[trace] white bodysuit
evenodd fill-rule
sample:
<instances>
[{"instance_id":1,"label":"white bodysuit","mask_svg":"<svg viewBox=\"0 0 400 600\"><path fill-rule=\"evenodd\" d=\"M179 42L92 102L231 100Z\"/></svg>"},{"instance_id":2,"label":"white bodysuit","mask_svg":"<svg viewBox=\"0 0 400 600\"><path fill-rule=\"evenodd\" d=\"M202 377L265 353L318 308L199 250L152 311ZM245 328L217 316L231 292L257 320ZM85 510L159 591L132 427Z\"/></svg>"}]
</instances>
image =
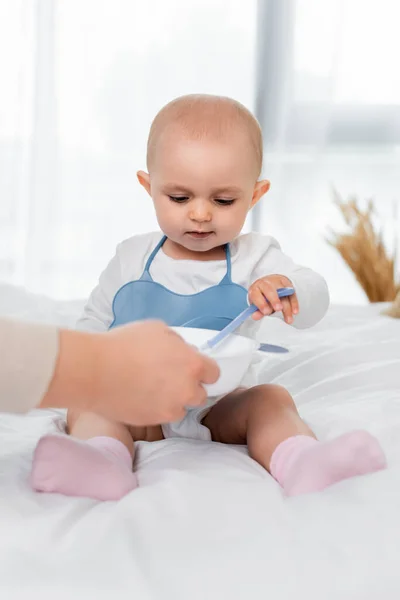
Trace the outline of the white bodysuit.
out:
<instances>
[{"instance_id":1,"label":"white bodysuit","mask_svg":"<svg viewBox=\"0 0 400 600\"><path fill-rule=\"evenodd\" d=\"M297 295L299 306L299 314L294 317L293 326L300 329L312 327L325 315L329 304L329 295L325 279L310 269L296 265L291 259L282 252L278 243L274 238L255 233L238 236L230 245L232 264L232 281L248 289L255 280L268 275L279 274L290 279ZM118 245L116 253L100 277L99 283L90 296L78 325L78 329L101 332L108 330L114 318L112 307L114 298L119 289L127 283L140 279L144 270L147 259L163 235L158 232L131 237ZM194 294L219 283L223 278L227 270L226 260L210 261L178 260L167 256L161 248L154 258L150 270L153 280L178 294ZM186 437L204 439L210 439L210 431L201 424L201 420L211 405L219 399L210 399L207 408L189 410L186 417L178 423L163 425L164 437ZM256 322L249 320L242 325L239 331L242 335L259 339L263 320ZM245 381L244 386L252 385L251 381Z\"/></svg>"}]
</instances>

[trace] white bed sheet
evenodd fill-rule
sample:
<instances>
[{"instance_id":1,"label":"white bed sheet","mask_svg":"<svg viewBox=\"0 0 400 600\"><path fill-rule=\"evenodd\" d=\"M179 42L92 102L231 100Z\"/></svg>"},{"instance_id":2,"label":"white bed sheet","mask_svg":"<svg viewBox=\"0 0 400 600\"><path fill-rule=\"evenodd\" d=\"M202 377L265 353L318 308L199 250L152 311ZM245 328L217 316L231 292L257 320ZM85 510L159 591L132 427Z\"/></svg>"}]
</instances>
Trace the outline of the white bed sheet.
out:
<instances>
[{"instance_id":1,"label":"white bed sheet","mask_svg":"<svg viewBox=\"0 0 400 600\"><path fill-rule=\"evenodd\" d=\"M241 448L203 442L174 440L140 444L138 465L141 487L118 503L97 503L90 500L33 494L27 482L33 448L40 436L56 428L54 412L34 412L27 417L4 415L0 419L0 598L6 600L40 598L101 600L111 598L195 600L289 599L328 600L399 600L400 590L400 322L379 316L377 307L335 307L317 328L301 333L271 320L270 342L285 343L292 349L288 356L268 356L260 372L260 381L272 381L286 386L294 396L302 415L322 438L329 438L354 428L365 428L378 436L388 456L389 469L371 476L345 481L321 493L285 500L277 484ZM0 288L0 313L71 325L82 303L63 304L28 296L22 290Z\"/></svg>"}]
</instances>

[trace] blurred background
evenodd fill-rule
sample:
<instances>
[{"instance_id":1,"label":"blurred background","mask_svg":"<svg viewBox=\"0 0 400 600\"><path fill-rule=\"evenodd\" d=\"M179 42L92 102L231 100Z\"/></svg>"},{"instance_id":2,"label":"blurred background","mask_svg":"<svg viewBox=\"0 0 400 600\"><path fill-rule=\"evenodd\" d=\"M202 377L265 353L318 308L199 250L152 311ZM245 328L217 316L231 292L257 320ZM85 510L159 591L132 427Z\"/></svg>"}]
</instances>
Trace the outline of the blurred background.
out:
<instances>
[{"instance_id":1,"label":"blurred background","mask_svg":"<svg viewBox=\"0 0 400 600\"><path fill-rule=\"evenodd\" d=\"M87 296L121 239L158 228L150 200L136 182L136 170L145 168L145 144L151 120L164 104L180 94L197 92L230 95L254 111L263 128L265 144L264 176L271 180L271 191L249 217L246 228L276 235L288 255L322 273L328 281L334 303L366 303L366 297L337 252L324 241L329 228L344 229L343 219L333 203L332 187L345 198L354 194L362 204L374 197L389 247L398 231L393 208L400 196L400 37L398 33L400 3L393 0L165 0L0 0L0 281L21 285L37 292L65 299Z\"/></svg>"}]
</instances>

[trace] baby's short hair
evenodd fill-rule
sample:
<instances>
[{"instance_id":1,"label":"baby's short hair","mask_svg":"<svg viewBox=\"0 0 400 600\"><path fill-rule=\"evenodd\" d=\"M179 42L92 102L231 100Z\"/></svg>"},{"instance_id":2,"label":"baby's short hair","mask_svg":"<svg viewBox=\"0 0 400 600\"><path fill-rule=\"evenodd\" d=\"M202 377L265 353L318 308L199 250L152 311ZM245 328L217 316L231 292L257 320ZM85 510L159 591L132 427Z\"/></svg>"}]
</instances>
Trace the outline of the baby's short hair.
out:
<instances>
[{"instance_id":1,"label":"baby's short hair","mask_svg":"<svg viewBox=\"0 0 400 600\"><path fill-rule=\"evenodd\" d=\"M207 137L223 138L235 127L243 127L248 134L250 143L253 149L257 173L257 178L261 173L263 155L263 145L261 128L257 120L247 108L239 102L228 97L202 94L192 94L179 97L170 102L161 109L153 120L149 134L147 146L147 167L150 172L153 161L155 147L160 136L167 129L171 127L179 127L183 133L192 139L200 139Z\"/></svg>"}]
</instances>

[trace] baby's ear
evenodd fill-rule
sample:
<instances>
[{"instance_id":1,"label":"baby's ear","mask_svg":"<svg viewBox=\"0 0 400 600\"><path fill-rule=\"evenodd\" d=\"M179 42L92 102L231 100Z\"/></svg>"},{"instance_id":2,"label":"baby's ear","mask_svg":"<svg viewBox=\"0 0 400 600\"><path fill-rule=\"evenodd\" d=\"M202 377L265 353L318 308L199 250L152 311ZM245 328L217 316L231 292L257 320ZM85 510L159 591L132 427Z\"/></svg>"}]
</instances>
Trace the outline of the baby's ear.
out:
<instances>
[{"instance_id":1,"label":"baby's ear","mask_svg":"<svg viewBox=\"0 0 400 600\"><path fill-rule=\"evenodd\" d=\"M137 173L137 177L140 184L147 191L150 196L151 194L151 190L150 175L147 173L143 171L138 171Z\"/></svg>"},{"instance_id":2,"label":"baby's ear","mask_svg":"<svg viewBox=\"0 0 400 600\"><path fill-rule=\"evenodd\" d=\"M269 191L270 187L270 181L266 180L261 180L256 182L253 193L252 201L251 206L253 207L261 198L264 195Z\"/></svg>"}]
</instances>

